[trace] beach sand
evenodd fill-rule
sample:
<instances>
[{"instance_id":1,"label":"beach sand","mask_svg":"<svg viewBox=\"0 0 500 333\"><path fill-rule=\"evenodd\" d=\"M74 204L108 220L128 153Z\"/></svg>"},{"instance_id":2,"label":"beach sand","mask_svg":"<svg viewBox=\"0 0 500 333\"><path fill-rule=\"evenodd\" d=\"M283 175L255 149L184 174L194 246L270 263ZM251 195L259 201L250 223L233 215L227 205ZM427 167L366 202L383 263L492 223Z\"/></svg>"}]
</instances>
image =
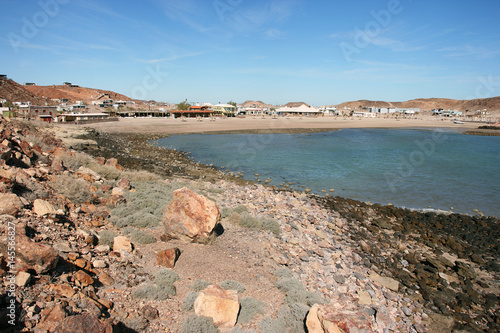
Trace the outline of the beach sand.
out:
<instances>
[{"instance_id":1,"label":"beach sand","mask_svg":"<svg viewBox=\"0 0 500 333\"><path fill-rule=\"evenodd\" d=\"M166 118L123 118L116 122L108 122L79 125L92 128L100 131L114 133L154 133L177 134L200 133L216 133L232 131L237 132L287 132L293 130L331 130L347 128L453 128L459 131L465 131L475 129L479 126L485 124L475 123L456 124L448 119L437 119L432 117L415 119L352 118L330 117L300 117L280 117L274 120L270 117L250 116L245 118L219 118L214 121L208 119L198 120L192 117L186 120Z\"/></svg>"}]
</instances>

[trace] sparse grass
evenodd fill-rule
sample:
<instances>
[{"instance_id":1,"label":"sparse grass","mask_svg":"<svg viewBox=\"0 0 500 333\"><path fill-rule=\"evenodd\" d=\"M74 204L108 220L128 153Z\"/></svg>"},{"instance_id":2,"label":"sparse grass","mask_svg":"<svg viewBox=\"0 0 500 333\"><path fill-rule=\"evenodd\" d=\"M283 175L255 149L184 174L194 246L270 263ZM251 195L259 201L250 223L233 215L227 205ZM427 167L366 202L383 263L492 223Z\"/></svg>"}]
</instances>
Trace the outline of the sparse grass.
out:
<instances>
[{"instance_id":1,"label":"sparse grass","mask_svg":"<svg viewBox=\"0 0 500 333\"><path fill-rule=\"evenodd\" d=\"M181 304L181 309L185 311L189 311L193 310L194 306L194 303L199 294L199 293L194 291L190 291L186 296L183 301L182 306Z\"/></svg>"},{"instance_id":2,"label":"sparse grass","mask_svg":"<svg viewBox=\"0 0 500 333\"><path fill-rule=\"evenodd\" d=\"M149 233L144 231L138 230L134 228L130 227L126 227L128 228L123 229L123 232L131 238L132 242L142 244L151 244L156 242L157 241L155 237Z\"/></svg>"},{"instance_id":3,"label":"sparse grass","mask_svg":"<svg viewBox=\"0 0 500 333\"><path fill-rule=\"evenodd\" d=\"M53 181L50 182L55 191L62 195L74 203L80 204L86 202L92 200L92 194L90 191L90 187L88 183L81 179L76 179L71 176L67 175L55 175Z\"/></svg>"},{"instance_id":4,"label":"sparse grass","mask_svg":"<svg viewBox=\"0 0 500 333\"><path fill-rule=\"evenodd\" d=\"M226 207L222 208L221 213L221 218L225 218L230 216L233 213L242 214L240 213L246 212L248 211L247 207L243 205L239 205L233 208L228 208Z\"/></svg>"},{"instance_id":5,"label":"sparse grass","mask_svg":"<svg viewBox=\"0 0 500 333\"><path fill-rule=\"evenodd\" d=\"M310 308L303 304L294 304L292 305L286 305L282 307L278 313L277 318L273 319L268 316L263 319L259 324L260 331L263 333L288 332L293 333L301 333L306 332L305 322L305 318Z\"/></svg>"},{"instance_id":6,"label":"sparse grass","mask_svg":"<svg viewBox=\"0 0 500 333\"><path fill-rule=\"evenodd\" d=\"M182 326L181 331L183 333L218 333L219 331L215 325L212 318L210 318L203 316L199 316L193 315L188 317L187 317L185 321Z\"/></svg>"},{"instance_id":7,"label":"sparse grass","mask_svg":"<svg viewBox=\"0 0 500 333\"><path fill-rule=\"evenodd\" d=\"M239 294L243 293L246 289L242 284L236 281L228 279L222 282L221 281L220 287L227 290L236 290Z\"/></svg>"},{"instance_id":8,"label":"sparse grass","mask_svg":"<svg viewBox=\"0 0 500 333\"><path fill-rule=\"evenodd\" d=\"M184 184L178 183L167 184L163 182L145 182L132 184L136 192L127 192L125 195L126 203L118 206L111 211L111 222L120 227L132 226L139 228L155 227L159 225L162 219L163 211L168 204L172 201L172 192L184 186Z\"/></svg>"},{"instance_id":9,"label":"sparse grass","mask_svg":"<svg viewBox=\"0 0 500 333\"><path fill-rule=\"evenodd\" d=\"M294 278L286 278L281 280L280 280L275 284L278 289L286 293L285 303L289 305L297 304L304 304L310 307L317 303L321 304L326 302L317 294L306 290L301 281Z\"/></svg>"},{"instance_id":10,"label":"sparse grass","mask_svg":"<svg viewBox=\"0 0 500 333\"><path fill-rule=\"evenodd\" d=\"M211 283L204 280L198 279L192 284L191 289L196 292L199 292L203 290L210 285L211 285Z\"/></svg>"},{"instance_id":11,"label":"sparse grass","mask_svg":"<svg viewBox=\"0 0 500 333\"><path fill-rule=\"evenodd\" d=\"M102 245L107 245L111 247L109 248L113 248L114 243L114 239L116 236L117 235L113 232L108 230L103 230L98 234L99 244Z\"/></svg>"},{"instance_id":12,"label":"sparse grass","mask_svg":"<svg viewBox=\"0 0 500 333\"><path fill-rule=\"evenodd\" d=\"M152 284L143 284L133 291L132 296L137 299L160 300L165 300L171 297L176 295L176 288L174 284L178 279L178 275L170 269L162 269L155 274L155 282L156 286Z\"/></svg>"},{"instance_id":13,"label":"sparse grass","mask_svg":"<svg viewBox=\"0 0 500 333\"><path fill-rule=\"evenodd\" d=\"M265 218L258 218L253 216L247 212L245 206L239 206L234 209L226 210L224 213L229 223L250 229L259 230L263 229L270 231L275 235L279 235L280 231L280 226L278 222L273 219L264 217ZM244 209L236 209L239 207L244 207Z\"/></svg>"},{"instance_id":14,"label":"sparse grass","mask_svg":"<svg viewBox=\"0 0 500 333\"><path fill-rule=\"evenodd\" d=\"M240 301L241 308L238 317L237 322L241 324L248 324L256 315L260 314L265 315L265 303L256 299L252 297L243 297Z\"/></svg>"}]
</instances>

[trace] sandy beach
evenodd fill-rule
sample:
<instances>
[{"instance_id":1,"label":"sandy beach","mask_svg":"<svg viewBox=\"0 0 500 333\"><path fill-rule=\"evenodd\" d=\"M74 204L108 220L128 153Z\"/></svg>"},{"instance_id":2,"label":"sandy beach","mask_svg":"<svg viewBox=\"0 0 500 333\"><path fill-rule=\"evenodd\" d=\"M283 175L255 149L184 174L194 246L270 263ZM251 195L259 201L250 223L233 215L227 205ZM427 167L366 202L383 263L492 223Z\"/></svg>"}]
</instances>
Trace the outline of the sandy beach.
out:
<instances>
[{"instance_id":1,"label":"sandy beach","mask_svg":"<svg viewBox=\"0 0 500 333\"><path fill-rule=\"evenodd\" d=\"M392 119L370 118L356 118L326 117L316 118L282 117L275 119L268 117L259 117L248 116L244 118L220 118L213 121L208 119L198 120L192 117L186 120L166 118L124 118L116 122L110 122L80 125L90 127L100 131L114 133L154 133L177 134L236 131L237 132L279 132L297 129L310 130L331 130L347 128L452 128L462 131L471 130L485 124L477 123L454 124L450 119L423 118L419 119Z\"/></svg>"}]
</instances>

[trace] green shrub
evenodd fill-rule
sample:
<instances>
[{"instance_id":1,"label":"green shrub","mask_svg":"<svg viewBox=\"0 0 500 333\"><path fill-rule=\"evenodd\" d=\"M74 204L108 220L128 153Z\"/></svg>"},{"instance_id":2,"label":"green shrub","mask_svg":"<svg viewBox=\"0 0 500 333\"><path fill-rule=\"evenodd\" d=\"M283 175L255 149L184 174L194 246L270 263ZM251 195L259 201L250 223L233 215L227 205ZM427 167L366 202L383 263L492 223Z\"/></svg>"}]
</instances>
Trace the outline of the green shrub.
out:
<instances>
[{"instance_id":1,"label":"green shrub","mask_svg":"<svg viewBox=\"0 0 500 333\"><path fill-rule=\"evenodd\" d=\"M67 152L58 157L63 163L65 167L73 171L75 171L82 166L87 167L93 163L97 164L90 156L83 153L75 153L74 155Z\"/></svg>"},{"instance_id":2,"label":"green shrub","mask_svg":"<svg viewBox=\"0 0 500 333\"><path fill-rule=\"evenodd\" d=\"M211 283L204 280L198 279L192 284L191 289L196 292L199 292L203 290L210 285L211 285Z\"/></svg>"},{"instance_id":3,"label":"green shrub","mask_svg":"<svg viewBox=\"0 0 500 333\"><path fill-rule=\"evenodd\" d=\"M198 292L190 291L186 296L181 306L181 309L185 311L189 311L193 310L194 306L194 303L199 294Z\"/></svg>"},{"instance_id":4,"label":"green shrub","mask_svg":"<svg viewBox=\"0 0 500 333\"><path fill-rule=\"evenodd\" d=\"M238 317L237 322L241 324L248 324L256 315L260 314L265 315L265 303L256 299L252 297L245 297L241 299L240 304L241 308Z\"/></svg>"},{"instance_id":5,"label":"green shrub","mask_svg":"<svg viewBox=\"0 0 500 333\"><path fill-rule=\"evenodd\" d=\"M111 247L109 248L113 248L114 243L114 239L116 236L117 235L113 232L108 230L103 230L98 234L99 244L103 245L107 245Z\"/></svg>"},{"instance_id":6,"label":"green shrub","mask_svg":"<svg viewBox=\"0 0 500 333\"><path fill-rule=\"evenodd\" d=\"M215 325L212 318L202 316L198 316L192 315L187 318L183 324L181 330L182 333L218 333L219 331Z\"/></svg>"},{"instance_id":7,"label":"green shrub","mask_svg":"<svg viewBox=\"0 0 500 333\"><path fill-rule=\"evenodd\" d=\"M220 284L221 288L228 290L235 290L239 293L243 293L246 289L242 284L236 281L228 279L224 281Z\"/></svg>"},{"instance_id":8,"label":"green shrub","mask_svg":"<svg viewBox=\"0 0 500 333\"><path fill-rule=\"evenodd\" d=\"M133 291L132 296L137 299L160 300L165 300L171 297L176 295L176 288L174 284L178 279L178 275L170 269L160 269L155 275L155 282L156 286L150 283L141 285L137 289Z\"/></svg>"},{"instance_id":9,"label":"green shrub","mask_svg":"<svg viewBox=\"0 0 500 333\"><path fill-rule=\"evenodd\" d=\"M221 213L221 218L225 218L230 216L231 214L235 213L240 214L248 211L247 207L243 205L238 205L237 207L231 208L226 207L222 208Z\"/></svg>"},{"instance_id":10,"label":"green shrub","mask_svg":"<svg viewBox=\"0 0 500 333\"><path fill-rule=\"evenodd\" d=\"M233 209L223 209L223 214L221 215L226 217L229 223L240 226L246 228L258 230L262 229L270 231L275 235L279 235L280 231L280 226L278 222L273 219L269 218L258 218L254 217L246 211L246 206L241 205Z\"/></svg>"},{"instance_id":11,"label":"green shrub","mask_svg":"<svg viewBox=\"0 0 500 333\"><path fill-rule=\"evenodd\" d=\"M263 229L271 231L274 235L278 236L280 233L280 227L279 223L275 220L270 218L264 218L262 221L263 226L262 224Z\"/></svg>"},{"instance_id":12,"label":"green shrub","mask_svg":"<svg viewBox=\"0 0 500 333\"><path fill-rule=\"evenodd\" d=\"M132 184L136 192L127 192L125 195L126 203L120 205L110 212L111 216L110 221L119 227L133 226L139 228L154 227L159 225L162 220L163 212L165 208L172 200L172 195L173 191L184 186L180 183L165 184L164 182L145 182L141 183L134 183Z\"/></svg>"},{"instance_id":13,"label":"green shrub","mask_svg":"<svg viewBox=\"0 0 500 333\"><path fill-rule=\"evenodd\" d=\"M281 291L285 292L286 296L285 303L289 305L296 304L296 303L311 306L317 303L321 304L326 302L317 294L306 290L301 281L294 278L286 278L276 282L275 286Z\"/></svg>"},{"instance_id":14,"label":"green shrub","mask_svg":"<svg viewBox=\"0 0 500 333\"><path fill-rule=\"evenodd\" d=\"M301 333L306 332L305 321L306 316L310 308L303 304L284 305L279 311L276 319L273 319L268 316L263 319L259 324L260 329L262 333L286 332L295 333Z\"/></svg>"},{"instance_id":15,"label":"green shrub","mask_svg":"<svg viewBox=\"0 0 500 333\"><path fill-rule=\"evenodd\" d=\"M92 194L90 191L90 187L88 183L81 179L76 179L68 175L55 175L53 181L52 179L51 184L55 191L62 195L72 202L79 204L92 200Z\"/></svg>"},{"instance_id":16,"label":"green shrub","mask_svg":"<svg viewBox=\"0 0 500 333\"><path fill-rule=\"evenodd\" d=\"M156 242L157 241L155 237L149 233L129 227L123 230L125 234L126 234L131 237L132 242L142 244L151 244Z\"/></svg>"}]
</instances>

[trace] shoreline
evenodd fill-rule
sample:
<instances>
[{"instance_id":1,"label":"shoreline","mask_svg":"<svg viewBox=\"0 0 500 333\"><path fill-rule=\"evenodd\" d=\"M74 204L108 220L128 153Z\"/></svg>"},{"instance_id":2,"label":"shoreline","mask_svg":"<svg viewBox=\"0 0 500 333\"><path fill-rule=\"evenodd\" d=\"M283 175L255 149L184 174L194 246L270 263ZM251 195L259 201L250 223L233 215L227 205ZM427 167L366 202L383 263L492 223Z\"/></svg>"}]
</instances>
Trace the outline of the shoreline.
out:
<instances>
[{"instance_id":1,"label":"shoreline","mask_svg":"<svg viewBox=\"0 0 500 333\"><path fill-rule=\"evenodd\" d=\"M427 309L429 316L438 315L453 318L457 328L467 325L476 328L475 320L478 316L487 320L488 310L497 308L489 303L489 295L498 294L500 289L497 277L500 271L498 239L500 230L498 218L465 215L456 213L448 214L412 210L389 205L371 204L343 197L307 195L302 191L289 191L238 179L216 169L193 161L185 153L158 147L148 142L164 136L164 134L140 133L108 133L92 130L83 138L96 141L96 145L84 145L81 150L95 156L116 157L121 165L127 168L142 169L167 176L170 180L185 179L198 183L212 184L224 199L229 208L244 202L256 212L269 213L277 208L268 206L267 197L274 203L274 196L280 197L278 205L282 209L279 220L284 220L282 244L276 247L278 252L271 256L278 264L304 268L303 272L312 272L311 263L316 261L313 254L321 252L317 249L311 252L306 246L302 251L295 247L300 241L290 244L286 241L298 237L297 230L319 228L323 231L313 231L311 237L327 238L325 232L337 234L342 243L350 246L357 257L355 267L365 267L381 275L392 277L400 283L399 292L412 302L410 308L420 306ZM290 213L283 203L281 197L290 197L290 204L298 205ZM325 249L335 250L339 245L335 243L322 243ZM342 221L338 226L331 222L337 215ZM290 250L291 255L282 254L280 246ZM317 215L320 210L328 214L319 219ZM348 269L343 269L340 273L350 277ZM386 293L387 299L398 299L392 294ZM241 197L233 198L234 193L240 193ZM308 209L303 211L304 204ZM327 227L317 227L323 224Z\"/></svg>"},{"instance_id":2,"label":"shoreline","mask_svg":"<svg viewBox=\"0 0 500 333\"><path fill-rule=\"evenodd\" d=\"M108 142L115 140L120 141L111 145L112 151L108 154L103 154L104 158L119 155L125 160L124 166L131 168L140 168L167 176L179 176L194 179L205 179L210 181L225 180L230 180L240 185L262 185L271 189L281 191L289 191L306 194L320 198L328 198L337 197L346 200L354 200L363 204L368 201L348 197L331 195L324 196L308 192L303 188L295 188L291 189L274 185L262 184L251 179L244 179L237 174L212 165L204 164L193 159L188 152L159 146L154 142L159 139L175 135L184 135L203 134L207 135L230 134L288 134L319 133L341 130L323 128L317 129L311 128L307 129L301 128L283 129L277 131L259 130L232 130L208 132L162 133L140 133L132 132L114 133L100 132L92 129L89 135L84 135L85 139L98 142L99 149L91 155L98 156L102 147L106 148ZM490 215L485 215L480 212L470 213L441 209L429 209L429 207L407 207L379 202L375 202L374 205L394 207L404 210L413 211L424 214L428 213L450 215L457 214L472 217L485 216L489 217L500 218L500 216ZM424 130L438 129L437 127L421 128L412 128L401 127L392 129L407 130L405 129ZM116 151L117 146L128 147L121 153ZM160 170L164 164L170 171ZM93 151L90 147L83 149ZM139 157L132 158L135 153ZM149 161L145 163L137 163L141 161ZM153 151L152 155L147 153Z\"/></svg>"}]
</instances>

